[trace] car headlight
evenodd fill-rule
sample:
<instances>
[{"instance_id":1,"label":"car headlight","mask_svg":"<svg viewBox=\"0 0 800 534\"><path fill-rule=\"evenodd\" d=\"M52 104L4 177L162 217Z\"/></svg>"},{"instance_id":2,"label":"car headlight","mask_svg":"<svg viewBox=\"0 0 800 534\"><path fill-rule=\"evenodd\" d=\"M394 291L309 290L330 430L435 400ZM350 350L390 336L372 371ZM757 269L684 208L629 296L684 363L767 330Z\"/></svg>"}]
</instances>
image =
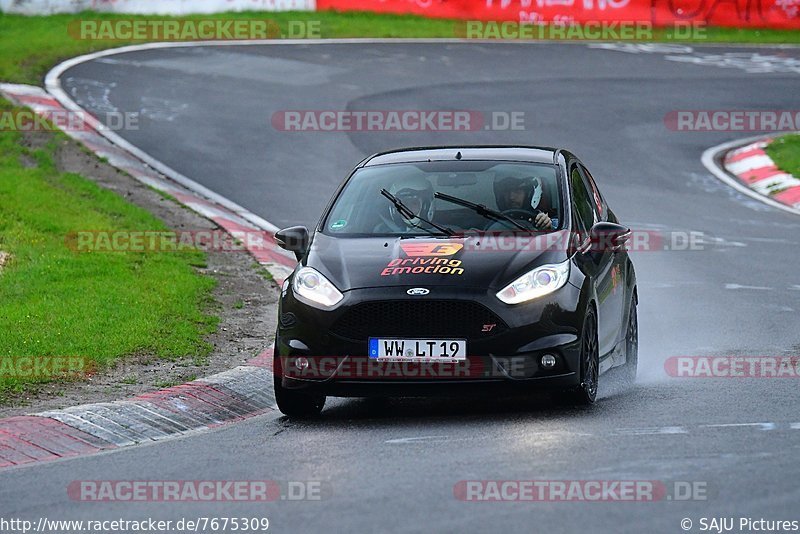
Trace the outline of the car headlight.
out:
<instances>
[{"instance_id":1,"label":"car headlight","mask_svg":"<svg viewBox=\"0 0 800 534\"><path fill-rule=\"evenodd\" d=\"M328 280L320 273L314 269L309 267L302 267L295 273L292 286L295 296L301 301L311 306L323 309L330 309L336 306L343 298L342 293Z\"/></svg>"},{"instance_id":2,"label":"car headlight","mask_svg":"<svg viewBox=\"0 0 800 534\"><path fill-rule=\"evenodd\" d=\"M506 304L516 304L534 299L552 293L565 285L569 277L570 261L568 260L562 263L543 265L525 274L514 281L497 293L497 297Z\"/></svg>"}]
</instances>

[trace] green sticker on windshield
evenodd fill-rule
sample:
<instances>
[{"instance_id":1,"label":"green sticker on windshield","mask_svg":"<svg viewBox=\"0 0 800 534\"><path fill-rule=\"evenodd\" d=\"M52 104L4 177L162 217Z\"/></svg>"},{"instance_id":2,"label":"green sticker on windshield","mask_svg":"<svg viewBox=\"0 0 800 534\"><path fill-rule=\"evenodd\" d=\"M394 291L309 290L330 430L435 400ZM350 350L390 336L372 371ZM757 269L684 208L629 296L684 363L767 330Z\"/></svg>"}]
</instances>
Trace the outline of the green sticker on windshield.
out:
<instances>
[{"instance_id":1,"label":"green sticker on windshield","mask_svg":"<svg viewBox=\"0 0 800 534\"><path fill-rule=\"evenodd\" d=\"M343 228L347 225L347 221L345 220L340 219L332 223L330 226L331 229L335 230Z\"/></svg>"}]
</instances>

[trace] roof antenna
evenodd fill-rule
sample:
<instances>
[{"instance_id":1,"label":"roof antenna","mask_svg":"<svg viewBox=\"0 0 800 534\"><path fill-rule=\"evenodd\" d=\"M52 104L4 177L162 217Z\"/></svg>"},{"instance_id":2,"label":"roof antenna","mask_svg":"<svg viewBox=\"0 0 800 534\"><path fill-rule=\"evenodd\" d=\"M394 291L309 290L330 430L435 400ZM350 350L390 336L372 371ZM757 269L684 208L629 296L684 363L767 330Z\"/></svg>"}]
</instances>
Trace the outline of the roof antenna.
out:
<instances>
[{"instance_id":1,"label":"roof antenna","mask_svg":"<svg viewBox=\"0 0 800 534\"><path fill-rule=\"evenodd\" d=\"M462 159L462 155L460 151L458 151L455 157L457 160L461 160Z\"/></svg>"}]
</instances>

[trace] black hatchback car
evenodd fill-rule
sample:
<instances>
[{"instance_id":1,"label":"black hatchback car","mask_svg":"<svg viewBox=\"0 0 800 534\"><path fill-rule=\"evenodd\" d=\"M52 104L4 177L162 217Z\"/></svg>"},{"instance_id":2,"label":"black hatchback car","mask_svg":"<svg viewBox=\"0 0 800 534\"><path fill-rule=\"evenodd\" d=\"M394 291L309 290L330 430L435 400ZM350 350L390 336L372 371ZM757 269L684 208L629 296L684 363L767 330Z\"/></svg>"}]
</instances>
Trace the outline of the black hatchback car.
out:
<instances>
[{"instance_id":1,"label":"black hatchback car","mask_svg":"<svg viewBox=\"0 0 800 534\"><path fill-rule=\"evenodd\" d=\"M562 149L514 146L409 148L376 154L360 162L336 192L312 234L304 227L286 228L275 235L279 244L296 255L300 262L282 287L274 357L275 394L279 410L290 416L309 416L321 412L327 396L414 396L473 393L498 388L501 392L546 387L561 390L572 403L589 404L595 402L599 376L613 368L628 382L636 376L638 335L636 277L625 246L631 231L619 223L586 167L571 153Z\"/></svg>"}]
</instances>

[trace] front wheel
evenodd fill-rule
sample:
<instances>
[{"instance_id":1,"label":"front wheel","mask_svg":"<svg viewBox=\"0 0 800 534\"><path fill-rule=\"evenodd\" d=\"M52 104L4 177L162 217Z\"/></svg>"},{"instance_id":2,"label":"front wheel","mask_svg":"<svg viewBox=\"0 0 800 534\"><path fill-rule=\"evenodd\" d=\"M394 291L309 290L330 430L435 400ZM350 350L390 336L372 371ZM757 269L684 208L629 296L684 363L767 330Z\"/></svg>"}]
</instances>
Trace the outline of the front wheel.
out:
<instances>
[{"instance_id":1,"label":"front wheel","mask_svg":"<svg viewBox=\"0 0 800 534\"><path fill-rule=\"evenodd\" d=\"M623 367L623 378L626 386L631 386L634 384L636 378L638 365L638 327L637 304L635 295L631 302L625 341L626 345L626 361Z\"/></svg>"},{"instance_id":2,"label":"front wheel","mask_svg":"<svg viewBox=\"0 0 800 534\"><path fill-rule=\"evenodd\" d=\"M596 316L593 308L589 307L585 317L582 332L580 354L580 382L578 386L571 390L565 392L565 401L570 404L577 405L590 405L594 403L597 396L599 372L599 351Z\"/></svg>"},{"instance_id":3,"label":"front wheel","mask_svg":"<svg viewBox=\"0 0 800 534\"><path fill-rule=\"evenodd\" d=\"M274 356L273 368L274 386L275 396L278 408L282 413L290 417L303 418L311 418L319 415L325 405L326 397L320 394L312 394L300 391L284 388L281 383L282 379L282 372L280 358L278 355Z\"/></svg>"}]
</instances>

